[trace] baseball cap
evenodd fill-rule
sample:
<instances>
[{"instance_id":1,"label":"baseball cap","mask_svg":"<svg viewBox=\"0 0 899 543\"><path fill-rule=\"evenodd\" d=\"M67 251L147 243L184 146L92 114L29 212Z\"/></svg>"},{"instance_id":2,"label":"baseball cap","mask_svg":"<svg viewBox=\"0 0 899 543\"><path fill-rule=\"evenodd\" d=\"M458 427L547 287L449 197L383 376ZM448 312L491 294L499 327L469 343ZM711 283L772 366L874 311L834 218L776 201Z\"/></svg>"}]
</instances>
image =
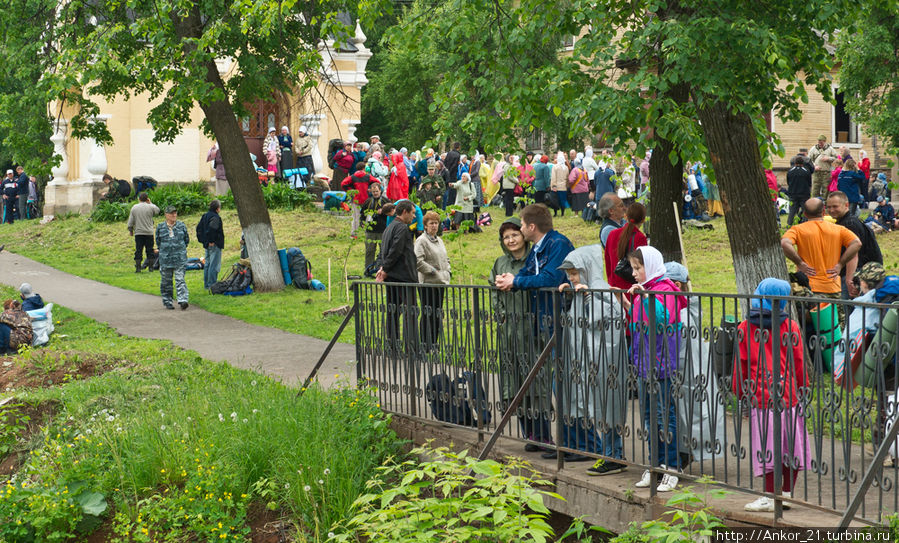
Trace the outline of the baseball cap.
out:
<instances>
[{"instance_id":1,"label":"baseball cap","mask_svg":"<svg viewBox=\"0 0 899 543\"><path fill-rule=\"evenodd\" d=\"M688 282L688 271L684 265L674 261L664 263L664 265L666 270L665 277L673 281L684 283Z\"/></svg>"},{"instance_id":2,"label":"baseball cap","mask_svg":"<svg viewBox=\"0 0 899 543\"><path fill-rule=\"evenodd\" d=\"M177 209L175 206L171 205L166 207L164 212L167 213L177 213Z\"/></svg>"},{"instance_id":3,"label":"baseball cap","mask_svg":"<svg viewBox=\"0 0 899 543\"><path fill-rule=\"evenodd\" d=\"M875 262L867 262L854 274L854 278L865 281L870 284L877 284L885 278L885 270L882 264Z\"/></svg>"}]
</instances>

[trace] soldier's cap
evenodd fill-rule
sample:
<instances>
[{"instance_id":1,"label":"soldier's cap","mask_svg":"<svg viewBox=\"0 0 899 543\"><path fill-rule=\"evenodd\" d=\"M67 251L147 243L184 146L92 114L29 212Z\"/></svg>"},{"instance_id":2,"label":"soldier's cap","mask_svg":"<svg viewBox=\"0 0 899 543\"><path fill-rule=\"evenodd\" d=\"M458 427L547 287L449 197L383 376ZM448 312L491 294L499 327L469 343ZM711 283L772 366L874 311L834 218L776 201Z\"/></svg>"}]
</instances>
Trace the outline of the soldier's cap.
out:
<instances>
[{"instance_id":1,"label":"soldier's cap","mask_svg":"<svg viewBox=\"0 0 899 543\"><path fill-rule=\"evenodd\" d=\"M885 270L882 264L875 262L868 262L861 267L854 275L853 277L873 285L876 285L885 278Z\"/></svg>"},{"instance_id":2,"label":"soldier's cap","mask_svg":"<svg viewBox=\"0 0 899 543\"><path fill-rule=\"evenodd\" d=\"M177 209L175 206L171 205L166 207L164 212L168 214L169 213L177 213Z\"/></svg>"}]
</instances>

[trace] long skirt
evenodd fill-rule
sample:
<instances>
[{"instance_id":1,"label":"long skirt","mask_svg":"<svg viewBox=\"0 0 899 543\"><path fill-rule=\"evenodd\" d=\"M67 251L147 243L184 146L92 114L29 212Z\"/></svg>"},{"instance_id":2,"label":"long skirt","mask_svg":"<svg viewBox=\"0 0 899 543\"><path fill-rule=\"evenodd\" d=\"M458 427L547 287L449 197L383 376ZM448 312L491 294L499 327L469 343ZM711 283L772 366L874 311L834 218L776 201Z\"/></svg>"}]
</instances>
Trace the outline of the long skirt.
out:
<instances>
[{"instance_id":1,"label":"long skirt","mask_svg":"<svg viewBox=\"0 0 899 543\"><path fill-rule=\"evenodd\" d=\"M774 410L751 408L749 420L751 439L751 459L754 476L760 476L774 471L775 465L779 463L798 470L806 470L811 458L810 446L805 426L804 413L799 405L786 409L780 414L781 420L781 431L779 436L783 458L778 463L773 456L775 438L774 431Z\"/></svg>"}]
</instances>

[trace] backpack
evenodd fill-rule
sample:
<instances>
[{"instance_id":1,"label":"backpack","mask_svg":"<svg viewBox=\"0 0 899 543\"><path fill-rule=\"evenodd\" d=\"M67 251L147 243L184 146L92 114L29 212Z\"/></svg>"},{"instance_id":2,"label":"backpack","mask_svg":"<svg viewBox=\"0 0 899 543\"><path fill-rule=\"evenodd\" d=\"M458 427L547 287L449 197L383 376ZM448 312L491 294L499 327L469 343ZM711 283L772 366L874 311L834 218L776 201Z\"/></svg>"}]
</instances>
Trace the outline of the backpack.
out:
<instances>
[{"instance_id":1,"label":"backpack","mask_svg":"<svg viewBox=\"0 0 899 543\"><path fill-rule=\"evenodd\" d=\"M434 375L429 381L426 387L426 397L429 402L434 417L438 420L454 424L477 427L479 419L482 424L490 423L491 415L485 392L474 372L464 371L461 377L453 380L443 373ZM473 413L472 404L476 408Z\"/></svg>"},{"instance_id":2,"label":"backpack","mask_svg":"<svg viewBox=\"0 0 899 543\"><path fill-rule=\"evenodd\" d=\"M582 213L582 217L584 221L588 223L592 223L596 222L598 217L596 209L596 202L589 202L585 207Z\"/></svg>"},{"instance_id":3,"label":"backpack","mask_svg":"<svg viewBox=\"0 0 899 543\"><path fill-rule=\"evenodd\" d=\"M252 272L249 266L238 262L232 266L232 271L228 277L213 284L210 288L211 294L239 295L252 293L251 284L252 286Z\"/></svg>"},{"instance_id":4,"label":"backpack","mask_svg":"<svg viewBox=\"0 0 899 543\"><path fill-rule=\"evenodd\" d=\"M296 247L290 247L287 251L288 268L293 281L294 286L299 289L311 289L312 269L311 263L307 260L300 249Z\"/></svg>"},{"instance_id":5,"label":"backpack","mask_svg":"<svg viewBox=\"0 0 899 543\"><path fill-rule=\"evenodd\" d=\"M203 214L196 227L196 239L204 249L207 245L206 232L209 220L208 212Z\"/></svg>"}]
</instances>

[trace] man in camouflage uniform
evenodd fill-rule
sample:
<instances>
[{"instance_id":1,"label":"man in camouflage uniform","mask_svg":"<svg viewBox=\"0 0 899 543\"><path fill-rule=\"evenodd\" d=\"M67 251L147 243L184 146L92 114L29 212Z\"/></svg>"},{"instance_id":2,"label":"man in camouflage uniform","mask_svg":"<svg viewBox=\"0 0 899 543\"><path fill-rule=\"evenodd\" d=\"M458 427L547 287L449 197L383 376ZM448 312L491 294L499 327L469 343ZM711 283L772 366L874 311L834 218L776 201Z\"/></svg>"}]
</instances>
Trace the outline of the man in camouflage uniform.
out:
<instances>
[{"instance_id":1,"label":"man in camouflage uniform","mask_svg":"<svg viewBox=\"0 0 899 543\"><path fill-rule=\"evenodd\" d=\"M161 277L160 289L164 306L168 309L174 309L172 281L174 277L177 300L182 310L187 309L189 295L185 280L185 271L187 260L187 246L189 242L188 230L183 222L177 220L177 209L173 206L168 206L165 210L165 221L157 225L155 235L158 259Z\"/></svg>"}]
</instances>

